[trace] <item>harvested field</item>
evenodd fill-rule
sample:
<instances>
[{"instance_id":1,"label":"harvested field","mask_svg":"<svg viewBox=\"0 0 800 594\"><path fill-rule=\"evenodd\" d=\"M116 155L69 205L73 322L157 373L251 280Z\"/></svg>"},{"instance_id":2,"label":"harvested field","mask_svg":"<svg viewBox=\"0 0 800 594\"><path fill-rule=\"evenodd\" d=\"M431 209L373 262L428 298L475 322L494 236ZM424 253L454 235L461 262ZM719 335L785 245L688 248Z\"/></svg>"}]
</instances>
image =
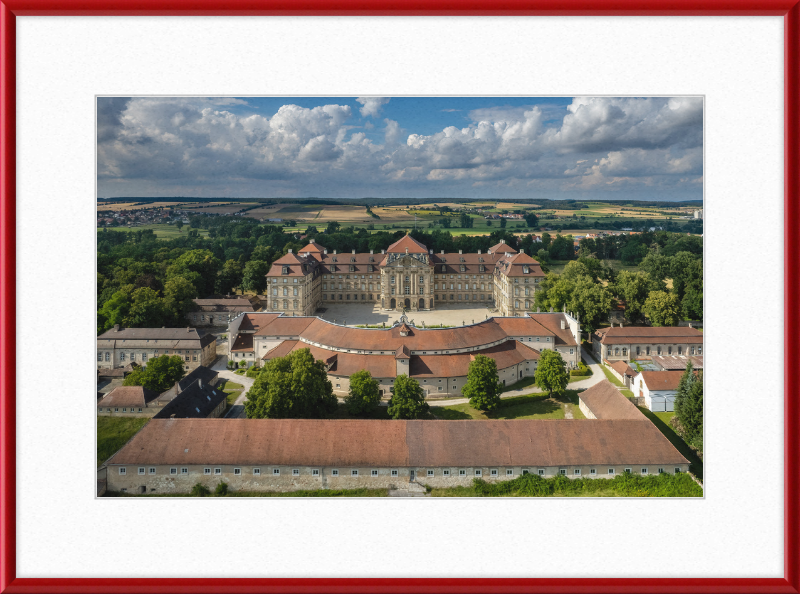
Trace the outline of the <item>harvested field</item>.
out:
<instances>
[{"instance_id":1,"label":"harvested field","mask_svg":"<svg viewBox=\"0 0 800 594\"><path fill-rule=\"evenodd\" d=\"M209 214L223 214L234 213L247 206L252 206L254 203L241 202L236 203L228 203L201 208L197 207L186 210L200 214L206 213Z\"/></svg>"}]
</instances>

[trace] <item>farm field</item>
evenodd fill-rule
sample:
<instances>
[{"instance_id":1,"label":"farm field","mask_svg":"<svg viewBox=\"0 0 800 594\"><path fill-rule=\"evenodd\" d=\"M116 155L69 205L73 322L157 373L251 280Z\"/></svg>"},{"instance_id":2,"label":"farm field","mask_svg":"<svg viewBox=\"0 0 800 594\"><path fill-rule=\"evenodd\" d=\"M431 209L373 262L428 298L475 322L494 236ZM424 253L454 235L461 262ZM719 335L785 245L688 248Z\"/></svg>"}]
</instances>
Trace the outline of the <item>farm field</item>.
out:
<instances>
[{"instance_id":1,"label":"farm field","mask_svg":"<svg viewBox=\"0 0 800 594\"><path fill-rule=\"evenodd\" d=\"M176 208L197 205L197 202L153 202L141 203L137 202L113 203L97 202L97 208L98 212L115 212L123 210L142 210L162 207L169 208Z\"/></svg>"},{"instance_id":2,"label":"farm field","mask_svg":"<svg viewBox=\"0 0 800 594\"><path fill-rule=\"evenodd\" d=\"M199 214L207 213L208 214L224 214L233 213L248 205L253 205L253 203L241 202L236 203L222 203L212 206L205 207L205 206L186 209L191 212L196 212Z\"/></svg>"},{"instance_id":3,"label":"farm field","mask_svg":"<svg viewBox=\"0 0 800 594\"><path fill-rule=\"evenodd\" d=\"M173 225L161 224L152 224L150 225L144 225L133 227L108 227L109 230L116 231L128 231L128 232L148 229L152 229L155 233L156 237L160 239L173 239L187 236L189 229L186 225L179 231L177 227ZM208 231L204 229L196 229L201 237L208 237ZM101 231L103 227L98 227L97 230Z\"/></svg>"}]
</instances>

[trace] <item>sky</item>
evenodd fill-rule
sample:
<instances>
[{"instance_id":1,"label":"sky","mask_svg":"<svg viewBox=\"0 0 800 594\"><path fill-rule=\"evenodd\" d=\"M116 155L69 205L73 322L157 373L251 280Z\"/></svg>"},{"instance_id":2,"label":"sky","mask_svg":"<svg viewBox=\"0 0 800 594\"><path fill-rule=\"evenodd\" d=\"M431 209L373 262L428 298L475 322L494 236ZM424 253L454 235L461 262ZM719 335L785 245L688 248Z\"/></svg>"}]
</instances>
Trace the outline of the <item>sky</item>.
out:
<instances>
[{"instance_id":1,"label":"sky","mask_svg":"<svg viewBox=\"0 0 800 594\"><path fill-rule=\"evenodd\" d=\"M523 198L630 200L702 200L703 187L703 99L697 97L366 97L97 97L97 162L98 197L355 198Z\"/></svg>"}]
</instances>

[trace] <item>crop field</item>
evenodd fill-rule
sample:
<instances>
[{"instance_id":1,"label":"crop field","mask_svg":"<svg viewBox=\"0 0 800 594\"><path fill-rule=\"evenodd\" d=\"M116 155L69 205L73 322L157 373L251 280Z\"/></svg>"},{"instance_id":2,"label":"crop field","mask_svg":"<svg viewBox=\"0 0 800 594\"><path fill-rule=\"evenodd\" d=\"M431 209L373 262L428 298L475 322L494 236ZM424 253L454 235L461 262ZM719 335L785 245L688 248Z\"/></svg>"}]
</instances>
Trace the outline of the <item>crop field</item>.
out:
<instances>
[{"instance_id":1,"label":"crop field","mask_svg":"<svg viewBox=\"0 0 800 594\"><path fill-rule=\"evenodd\" d=\"M97 208L98 212L116 212L124 210L143 210L161 207L172 208L182 207L196 205L196 202L179 203L177 202L163 202L141 203L136 202L118 203L111 203L97 202Z\"/></svg>"},{"instance_id":2,"label":"crop field","mask_svg":"<svg viewBox=\"0 0 800 594\"><path fill-rule=\"evenodd\" d=\"M186 210L194 211L200 214L206 213L209 214L224 214L233 213L248 205L252 205L253 203L240 202L236 203L220 203L220 204L203 208L197 207Z\"/></svg>"},{"instance_id":3,"label":"crop field","mask_svg":"<svg viewBox=\"0 0 800 594\"><path fill-rule=\"evenodd\" d=\"M181 231L175 225L159 224L151 224L132 227L107 227L112 231L121 231L134 232L139 230L152 229L158 239L173 239L181 237L187 237L189 230L188 226L184 226ZM208 231L204 229L197 229L201 237L208 237ZM98 228L99 232L103 228Z\"/></svg>"}]
</instances>

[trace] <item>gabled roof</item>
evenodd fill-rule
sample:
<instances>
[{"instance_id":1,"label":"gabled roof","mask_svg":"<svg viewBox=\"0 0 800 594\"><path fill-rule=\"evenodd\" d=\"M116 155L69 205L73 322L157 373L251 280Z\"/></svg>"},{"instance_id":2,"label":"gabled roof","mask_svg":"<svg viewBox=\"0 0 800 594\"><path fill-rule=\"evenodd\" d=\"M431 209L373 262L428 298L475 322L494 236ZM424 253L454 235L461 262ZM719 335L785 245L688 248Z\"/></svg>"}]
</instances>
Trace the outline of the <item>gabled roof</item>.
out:
<instances>
[{"instance_id":1,"label":"gabled roof","mask_svg":"<svg viewBox=\"0 0 800 594\"><path fill-rule=\"evenodd\" d=\"M596 334L602 336L601 344L610 344L651 343L674 344L703 344L703 333L694 328L684 327L652 327L616 326L597 331Z\"/></svg>"},{"instance_id":2,"label":"gabled roof","mask_svg":"<svg viewBox=\"0 0 800 594\"><path fill-rule=\"evenodd\" d=\"M408 348L404 345L402 345L396 350L395 355L395 359L410 359L410 352Z\"/></svg>"},{"instance_id":3,"label":"gabled roof","mask_svg":"<svg viewBox=\"0 0 800 594\"><path fill-rule=\"evenodd\" d=\"M275 419L153 419L108 461L108 465L266 465L349 467L550 467L588 465L652 465L689 464L686 460L652 423L635 420L466 420L446 421Z\"/></svg>"},{"instance_id":4,"label":"gabled roof","mask_svg":"<svg viewBox=\"0 0 800 594\"><path fill-rule=\"evenodd\" d=\"M170 419L173 415L177 418L206 418L214 411L227 396L225 392L209 385L198 378L167 404L153 418Z\"/></svg>"},{"instance_id":5,"label":"gabled roof","mask_svg":"<svg viewBox=\"0 0 800 594\"><path fill-rule=\"evenodd\" d=\"M605 379L579 394L579 398L594 415L596 419L625 419L647 421L646 417L609 381Z\"/></svg>"},{"instance_id":6,"label":"gabled roof","mask_svg":"<svg viewBox=\"0 0 800 594\"><path fill-rule=\"evenodd\" d=\"M299 250L299 253L323 253L325 249L324 247L317 243L312 240L310 243Z\"/></svg>"},{"instance_id":7,"label":"gabled roof","mask_svg":"<svg viewBox=\"0 0 800 594\"><path fill-rule=\"evenodd\" d=\"M488 252L492 254L503 254L507 252L510 253L517 253L517 250L516 250L504 242L501 242L489 248Z\"/></svg>"},{"instance_id":8,"label":"gabled roof","mask_svg":"<svg viewBox=\"0 0 800 594\"><path fill-rule=\"evenodd\" d=\"M159 394L141 386L119 386L107 394L97 402L97 407L126 407L130 406L145 407L149 403L159 398Z\"/></svg>"},{"instance_id":9,"label":"gabled roof","mask_svg":"<svg viewBox=\"0 0 800 594\"><path fill-rule=\"evenodd\" d=\"M389 248L385 251L388 253L406 253L406 248L409 253L428 253L427 247L414 239L407 234L406 236L389 246Z\"/></svg>"},{"instance_id":10,"label":"gabled roof","mask_svg":"<svg viewBox=\"0 0 800 594\"><path fill-rule=\"evenodd\" d=\"M685 371L642 371L641 375L644 382L650 391L677 391L680 381Z\"/></svg>"}]
</instances>

